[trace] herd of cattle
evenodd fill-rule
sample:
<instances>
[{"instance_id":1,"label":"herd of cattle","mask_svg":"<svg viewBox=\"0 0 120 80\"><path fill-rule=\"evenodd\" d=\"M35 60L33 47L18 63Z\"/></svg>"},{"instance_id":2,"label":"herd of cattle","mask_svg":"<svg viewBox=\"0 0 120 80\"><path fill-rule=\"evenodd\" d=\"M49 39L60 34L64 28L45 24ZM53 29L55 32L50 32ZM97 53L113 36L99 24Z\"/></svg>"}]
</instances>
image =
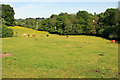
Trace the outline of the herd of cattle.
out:
<instances>
[{"instance_id":1,"label":"herd of cattle","mask_svg":"<svg viewBox=\"0 0 120 80\"><path fill-rule=\"evenodd\" d=\"M35 37L36 35L24 34L22 35L25 37L31 37L29 36ZM49 37L49 35L46 35L46 37ZM68 36L65 37L68 38ZM42 35L41 36L42 38Z\"/></svg>"},{"instance_id":2,"label":"herd of cattle","mask_svg":"<svg viewBox=\"0 0 120 80\"><path fill-rule=\"evenodd\" d=\"M29 36L35 37L36 35L24 34L22 35L25 37L31 37ZM49 37L49 35L46 35L46 37ZM42 35L41 36L42 38Z\"/></svg>"},{"instance_id":3,"label":"herd of cattle","mask_svg":"<svg viewBox=\"0 0 120 80\"><path fill-rule=\"evenodd\" d=\"M27 37L31 36L35 37L36 35L24 34L22 35L25 37L26 37L29 36Z\"/></svg>"},{"instance_id":4,"label":"herd of cattle","mask_svg":"<svg viewBox=\"0 0 120 80\"><path fill-rule=\"evenodd\" d=\"M36 35L24 34L22 35L25 37L29 36L28 37L30 36L35 37ZM110 43L114 43L115 45L115 40L111 40ZM46 37L49 37L49 35L46 35ZM65 37L68 38L68 35ZM41 36L42 38L42 35Z\"/></svg>"}]
</instances>

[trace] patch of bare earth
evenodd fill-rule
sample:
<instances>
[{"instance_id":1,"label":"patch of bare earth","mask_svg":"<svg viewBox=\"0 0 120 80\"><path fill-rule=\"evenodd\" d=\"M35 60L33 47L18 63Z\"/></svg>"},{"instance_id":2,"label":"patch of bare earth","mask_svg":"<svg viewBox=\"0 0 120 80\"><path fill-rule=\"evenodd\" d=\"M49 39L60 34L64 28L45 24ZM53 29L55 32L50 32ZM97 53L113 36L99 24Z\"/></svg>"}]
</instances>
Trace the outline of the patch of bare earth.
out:
<instances>
[{"instance_id":1,"label":"patch of bare earth","mask_svg":"<svg viewBox=\"0 0 120 80\"><path fill-rule=\"evenodd\" d=\"M0 53L0 58L9 57L7 56L12 56L12 54L4 53Z\"/></svg>"}]
</instances>

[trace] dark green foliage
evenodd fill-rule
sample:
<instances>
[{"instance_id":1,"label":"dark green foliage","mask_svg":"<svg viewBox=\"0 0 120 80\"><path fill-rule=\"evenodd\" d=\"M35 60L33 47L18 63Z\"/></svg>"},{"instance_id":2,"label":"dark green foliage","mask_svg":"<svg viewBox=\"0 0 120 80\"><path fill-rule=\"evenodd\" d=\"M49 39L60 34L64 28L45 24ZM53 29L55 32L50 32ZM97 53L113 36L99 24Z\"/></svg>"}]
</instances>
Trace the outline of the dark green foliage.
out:
<instances>
[{"instance_id":1,"label":"dark green foliage","mask_svg":"<svg viewBox=\"0 0 120 80\"><path fill-rule=\"evenodd\" d=\"M9 5L4 5L3 3L2 8L2 18L4 19L5 23L5 25L12 26L15 24L14 13L15 15L13 8Z\"/></svg>"},{"instance_id":2,"label":"dark green foliage","mask_svg":"<svg viewBox=\"0 0 120 80\"><path fill-rule=\"evenodd\" d=\"M106 36L107 37L111 34L115 32L116 32L116 26L112 25L114 26L104 26L104 28L102 32L102 36Z\"/></svg>"},{"instance_id":3,"label":"dark green foliage","mask_svg":"<svg viewBox=\"0 0 120 80\"><path fill-rule=\"evenodd\" d=\"M9 25L8 26L12 25L13 26L14 24L18 26L21 26L34 29L41 31L47 31L51 33L56 33L62 35L78 35L82 34L87 35L97 35L105 37L107 37L112 34L115 34L120 35L120 11L118 9L114 9L112 8L108 9L103 13L98 14L94 13L94 15L91 14L86 11L81 11L77 12L77 14L60 13L59 15L54 15L56 14L51 15L50 18L35 18L18 19L15 22L14 15L15 14L13 8L9 5L2 5L2 23L5 24L4 27L3 28L3 37L11 37L13 32L12 33L12 30L6 27L5 26L5 25ZM11 33L8 32L10 32L11 30ZM5 31L7 32L4 32Z\"/></svg>"},{"instance_id":4,"label":"dark green foliage","mask_svg":"<svg viewBox=\"0 0 120 80\"><path fill-rule=\"evenodd\" d=\"M120 33L119 29L120 30L119 26L120 22L119 23L120 19L119 17L120 13L118 9L109 8L111 9L108 9L104 12L106 13L102 13L97 16L101 17L99 18L99 22L100 30L99 29L100 34L103 34L101 35L107 37L112 34L119 35Z\"/></svg>"},{"instance_id":5,"label":"dark green foliage","mask_svg":"<svg viewBox=\"0 0 120 80\"><path fill-rule=\"evenodd\" d=\"M59 15L54 15L56 14L51 15L50 18L42 19L43 18L36 19L30 18L24 19L20 19L16 20L17 22L17 24L15 25L24 26L30 28L39 30L40 31L47 31L51 33L56 33L62 35L78 35L82 34L87 35L95 35L105 37L109 37L109 35L114 34L119 34L120 36L120 11L118 9L114 9L110 8L112 9L107 9L105 12L105 13L96 14L95 12L93 16L92 14L87 12L88 11L81 11L77 12L77 14L60 13Z\"/></svg>"},{"instance_id":6,"label":"dark green foliage","mask_svg":"<svg viewBox=\"0 0 120 80\"><path fill-rule=\"evenodd\" d=\"M0 24L1 25L0 29L1 33L0 31L0 37L4 37L2 38L7 37L12 37L13 35L13 31L10 27L9 29L8 26L14 26L15 24L14 14L15 14L13 9L10 5L6 5L2 4L2 10L1 8L2 12L2 16L0 20L3 22L1 23Z\"/></svg>"},{"instance_id":7,"label":"dark green foliage","mask_svg":"<svg viewBox=\"0 0 120 80\"><path fill-rule=\"evenodd\" d=\"M2 35L3 39L5 37L12 37L13 35L13 31L10 27L9 29L8 26L4 25L2 25Z\"/></svg>"},{"instance_id":8,"label":"dark green foliage","mask_svg":"<svg viewBox=\"0 0 120 80\"><path fill-rule=\"evenodd\" d=\"M118 13L118 24L116 30L120 41L120 10Z\"/></svg>"},{"instance_id":9,"label":"dark green foliage","mask_svg":"<svg viewBox=\"0 0 120 80\"><path fill-rule=\"evenodd\" d=\"M86 11L79 11L77 14L77 18L81 19L79 18L81 18L86 21L87 20L89 19L91 15Z\"/></svg>"},{"instance_id":10,"label":"dark green foliage","mask_svg":"<svg viewBox=\"0 0 120 80\"><path fill-rule=\"evenodd\" d=\"M39 25L41 20L45 18L35 18L37 19L31 18L27 18L25 19L16 19L16 24L14 25L19 26L30 28L39 30L38 29L39 26L37 25Z\"/></svg>"},{"instance_id":11,"label":"dark green foliage","mask_svg":"<svg viewBox=\"0 0 120 80\"><path fill-rule=\"evenodd\" d=\"M114 9L110 8L112 9L107 9L104 14L105 17L103 21L105 23L103 24L110 25L117 25L118 21L118 14L119 10L118 9Z\"/></svg>"}]
</instances>

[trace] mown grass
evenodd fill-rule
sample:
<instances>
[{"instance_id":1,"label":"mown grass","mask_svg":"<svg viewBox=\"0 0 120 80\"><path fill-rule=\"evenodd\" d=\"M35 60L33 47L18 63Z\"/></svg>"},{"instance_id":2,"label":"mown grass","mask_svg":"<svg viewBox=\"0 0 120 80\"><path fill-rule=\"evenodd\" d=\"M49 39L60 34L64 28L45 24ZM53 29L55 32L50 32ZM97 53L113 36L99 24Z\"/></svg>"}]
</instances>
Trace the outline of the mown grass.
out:
<instances>
[{"instance_id":1,"label":"mown grass","mask_svg":"<svg viewBox=\"0 0 120 80\"><path fill-rule=\"evenodd\" d=\"M119 75L117 75L118 69L118 44L107 44L108 40L98 37L80 35L82 36L69 36L67 39L66 36L61 36L53 34L50 34L46 32L42 31L36 31L31 29L20 27L15 27L13 28L15 33L18 32L17 35L18 37L7 38L3 38L2 41L2 52L4 52L8 53L13 55L2 59L2 69L3 67L2 74L3 78L115 78ZM34 34L38 36L34 37L24 37L23 34L29 34L33 35ZM47 34L49 34L49 37L46 37ZM99 54L103 54L102 56Z\"/></svg>"}]
</instances>

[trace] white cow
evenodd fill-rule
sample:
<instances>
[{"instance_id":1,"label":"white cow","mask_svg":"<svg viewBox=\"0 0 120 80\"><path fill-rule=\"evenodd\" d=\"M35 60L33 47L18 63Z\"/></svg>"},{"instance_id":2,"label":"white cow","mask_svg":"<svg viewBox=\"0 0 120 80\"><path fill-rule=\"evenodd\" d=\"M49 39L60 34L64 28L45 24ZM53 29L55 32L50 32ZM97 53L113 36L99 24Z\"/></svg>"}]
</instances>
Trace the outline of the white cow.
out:
<instances>
[{"instance_id":1,"label":"white cow","mask_svg":"<svg viewBox=\"0 0 120 80\"><path fill-rule=\"evenodd\" d=\"M27 34L23 34L24 38Z\"/></svg>"}]
</instances>

